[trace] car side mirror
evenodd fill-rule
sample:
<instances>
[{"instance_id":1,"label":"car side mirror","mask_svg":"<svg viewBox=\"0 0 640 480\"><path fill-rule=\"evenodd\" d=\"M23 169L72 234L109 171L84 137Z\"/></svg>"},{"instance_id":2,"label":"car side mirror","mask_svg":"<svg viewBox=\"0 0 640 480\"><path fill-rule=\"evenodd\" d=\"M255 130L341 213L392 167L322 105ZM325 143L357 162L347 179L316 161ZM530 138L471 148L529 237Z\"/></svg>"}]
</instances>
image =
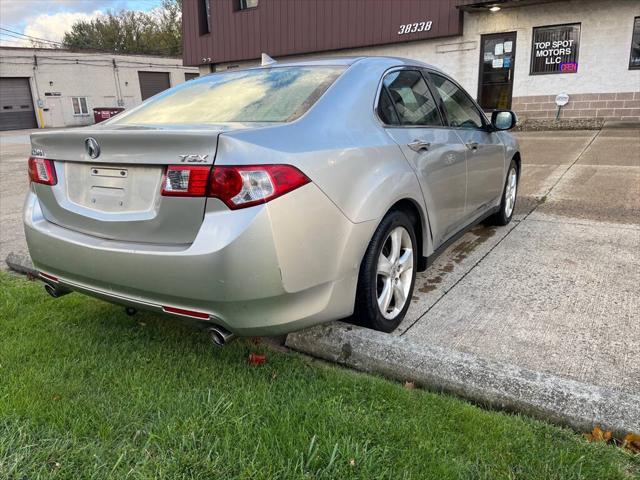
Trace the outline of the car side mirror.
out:
<instances>
[{"instance_id":1,"label":"car side mirror","mask_svg":"<svg viewBox=\"0 0 640 480\"><path fill-rule=\"evenodd\" d=\"M492 112L491 119L491 123L494 129L500 131L509 130L516 126L517 120L517 116L513 111L507 110L496 110Z\"/></svg>"}]
</instances>

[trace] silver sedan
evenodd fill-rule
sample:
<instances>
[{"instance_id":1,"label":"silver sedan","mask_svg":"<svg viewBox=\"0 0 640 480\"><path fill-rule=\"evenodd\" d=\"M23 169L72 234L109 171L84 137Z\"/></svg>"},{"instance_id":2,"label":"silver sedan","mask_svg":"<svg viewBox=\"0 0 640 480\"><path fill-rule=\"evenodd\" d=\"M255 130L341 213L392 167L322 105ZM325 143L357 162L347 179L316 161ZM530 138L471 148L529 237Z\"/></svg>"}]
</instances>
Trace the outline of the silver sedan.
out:
<instances>
[{"instance_id":1,"label":"silver sedan","mask_svg":"<svg viewBox=\"0 0 640 480\"><path fill-rule=\"evenodd\" d=\"M24 211L25 232L31 256L48 291L56 297L74 290L127 306L128 312L144 309L207 322L219 344L236 335L274 335L345 317L378 330L391 331L401 322L410 305L416 274L463 231L483 220L504 226L513 215L521 163L517 142L507 132L517 121L512 111L494 111L490 120L457 82L437 68L408 59L362 56L289 63L209 75L162 92L137 107L99 125L74 130L33 133L29 170L31 185Z\"/></svg>"}]
</instances>

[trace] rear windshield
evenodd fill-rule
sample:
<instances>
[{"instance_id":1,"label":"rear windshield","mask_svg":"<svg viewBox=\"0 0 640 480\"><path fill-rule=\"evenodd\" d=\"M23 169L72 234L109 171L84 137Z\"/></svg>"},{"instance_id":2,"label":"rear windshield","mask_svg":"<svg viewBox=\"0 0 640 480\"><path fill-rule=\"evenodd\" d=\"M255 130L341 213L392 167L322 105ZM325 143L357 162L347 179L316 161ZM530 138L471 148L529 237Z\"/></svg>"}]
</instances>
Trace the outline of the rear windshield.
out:
<instances>
[{"instance_id":1,"label":"rear windshield","mask_svg":"<svg viewBox=\"0 0 640 480\"><path fill-rule=\"evenodd\" d=\"M191 80L154 97L138 108L113 120L113 124L155 125L162 124L209 124L233 122L281 122L292 121L307 111L343 71L343 67L323 66L321 67L283 67L231 72L207 76L200 79Z\"/></svg>"}]
</instances>

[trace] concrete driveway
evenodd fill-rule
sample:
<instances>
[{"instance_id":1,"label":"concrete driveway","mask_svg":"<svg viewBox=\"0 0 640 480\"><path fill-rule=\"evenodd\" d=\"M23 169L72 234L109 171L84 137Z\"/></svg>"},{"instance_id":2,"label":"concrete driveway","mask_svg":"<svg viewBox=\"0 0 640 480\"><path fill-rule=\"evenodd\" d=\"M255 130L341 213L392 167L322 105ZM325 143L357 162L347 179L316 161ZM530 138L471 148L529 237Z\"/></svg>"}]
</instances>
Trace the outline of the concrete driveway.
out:
<instances>
[{"instance_id":1,"label":"concrete driveway","mask_svg":"<svg viewBox=\"0 0 640 480\"><path fill-rule=\"evenodd\" d=\"M476 227L448 249L427 271L419 274L410 310L403 324L390 336L338 322L288 336L287 344L297 350L364 370L419 382L426 387L454 392L476 401L527 412L584 429L597 422L615 429L640 431L640 245L640 128L605 128L599 131L519 132L524 165L514 221L505 228ZM21 224L22 202L28 186L26 164L29 153L28 131L0 133L0 258L4 260L10 252L21 262L29 262Z\"/></svg>"},{"instance_id":2,"label":"concrete driveway","mask_svg":"<svg viewBox=\"0 0 640 480\"><path fill-rule=\"evenodd\" d=\"M409 317L396 333L421 343L444 346L533 369L564 375L573 379L638 393L640 389L640 364L637 360L640 339L640 129L631 137L628 130L605 130L600 132L519 133L524 162L521 198L513 225L501 229L479 227L455 245L429 270L421 275Z\"/></svg>"},{"instance_id":3,"label":"concrete driveway","mask_svg":"<svg viewBox=\"0 0 640 480\"><path fill-rule=\"evenodd\" d=\"M358 368L420 383L429 388L451 391L476 401L528 412L581 429L600 423L616 430L640 430L640 187L640 128L605 128L600 131L519 132L524 165L515 218L509 226L500 228L478 226L449 248L426 272L419 274L411 307L404 322L391 336L338 323L288 336L287 344L294 349Z\"/></svg>"},{"instance_id":4,"label":"concrete driveway","mask_svg":"<svg viewBox=\"0 0 640 480\"><path fill-rule=\"evenodd\" d=\"M29 135L32 130L0 132L0 268L6 269L5 259L11 252L24 258L27 253L22 224L22 211L23 203L29 184L27 169L27 162L30 152L30 146Z\"/></svg>"}]
</instances>

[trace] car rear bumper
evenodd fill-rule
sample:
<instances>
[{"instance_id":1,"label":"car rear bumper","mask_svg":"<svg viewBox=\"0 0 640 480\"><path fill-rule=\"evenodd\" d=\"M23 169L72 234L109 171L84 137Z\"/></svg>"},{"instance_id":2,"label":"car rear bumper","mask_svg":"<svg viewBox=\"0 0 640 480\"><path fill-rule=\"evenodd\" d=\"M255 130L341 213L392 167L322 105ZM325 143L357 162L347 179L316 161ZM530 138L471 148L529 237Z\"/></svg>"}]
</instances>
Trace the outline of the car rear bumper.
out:
<instances>
[{"instance_id":1,"label":"car rear bumper","mask_svg":"<svg viewBox=\"0 0 640 480\"><path fill-rule=\"evenodd\" d=\"M372 221L353 225L315 185L309 184L267 204L232 212L211 200L196 239L190 245L161 245L110 240L84 234L50 223L43 215L37 196L31 191L27 196L24 212L25 234L34 265L41 272L56 277L59 286L129 306L160 312L167 306L207 313L210 321L240 335L277 335L325 321L344 317L352 313L360 261L375 226Z\"/></svg>"}]
</instances>

